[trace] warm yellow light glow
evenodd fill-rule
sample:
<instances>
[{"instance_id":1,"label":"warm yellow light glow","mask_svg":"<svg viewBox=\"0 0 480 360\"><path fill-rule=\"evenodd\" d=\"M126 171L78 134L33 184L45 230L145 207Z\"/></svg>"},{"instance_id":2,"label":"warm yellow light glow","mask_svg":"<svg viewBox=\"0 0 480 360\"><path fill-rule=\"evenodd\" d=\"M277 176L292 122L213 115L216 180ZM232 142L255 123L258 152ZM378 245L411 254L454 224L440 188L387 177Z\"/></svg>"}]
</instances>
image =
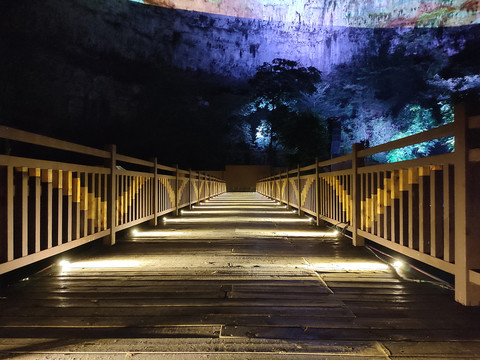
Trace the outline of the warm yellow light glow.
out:
<instances>
[{"instance_id":1,"label":"warm yellow light glow","mask_svg":"<svg viewBox=\"0 0 480 360\"><path fill-rule=\"evenodd\" d=\"M232 223L245 222L249 223L254 222L271 222L294 223L309 223L311 222L310 218L282 218L262 217L258 218L250 217L246 217L234 216L232 217L226 217L204 218L164 218L163 221L167 223L206 223L210 222L221 223Z\"/></svg>"},{"instance_id":2,"label":"warm yellow light glow","mask_svg":"<svg viewBox=\"0 0 480 360\"><path fill-rule=\"evenodd\" d=\"M169 230L141 231L137 231L134 238L152 238L150 239L160 238L158 239L181 237L187 239L201 238L204 239L210 239L225 238L233 235L231 230L211 229L196 229L191 231L175 231ZM324 232L320 231L288 231L254 228L256 229L235 229L234 236L238 236L247 238L264 237L279 237L318 238L334 238L338 235L337 231Z\"/></svg>"},{"instance_id":3,"label":"warm yellow light glow","mask_svg":"<svg viewBox=\"0 0 480 360\"><path fill-rule=\"evenodd\" d=\"M273 215L277 214L282 215L291 213L290 211L278 210L258 210L246 209L244 210L200 210L182 211L182 215L197 215L220 214L257 214L273 214Z\"/></svg>"},{"instance_id":4,"label":"warm yellow light glow","mask_svg":"<svg viewBox=\"0 0 480 360\"><path fill-rule=\"evenodd\" d=\"M236 233L243 235L241 236L248 235L263 237L331 237L335 237L338 235L336 231L331 232L313 231L293 231L271 230L263 230L254 229L250 230L246 229L237 229Z\"/></svg>"},{"instance_id":5,"label":"warm yellow light glow","mask_svg":"<svg viewBox=\"0 0 480 360\"><path fill-rule=\"evenodd\" d=\"M144 237L164 237L169 236L167 237L174 236L182 236L186 235L191 234L190 232L178 231L151 231L139 232L137 231L134 236L135 238Z\"/></svg>"},{"instance_id":6,"label":"warm yellow light glow","mask_svg":"<svg viewBox=\"0 0 480 360\"><path fill-rule=\"evenodd\" d=\"M62 260L59 264L62 268L62 271L67 271L71 268L71 264L70 262L66 260Z\"/></svg>"},{"instance_id":7,"label":"warm yellow light glow","mask_svg":"<svg viewBox=\"0 0 480 360\"><path fill-rule=\"evenodd\" d=\"M279 203L278 201L270 200L234 200L236 199L228 200L222 200L216 199L218 200L209 200L208 203L210 204L215 203L219 204L226 203L233 203L246 204L251 203L258 204L256 203L263 204L272 204ZM201 204L203 203L202 201Z\"/></svg>"},{"instance_id":8,"label":"warm yellow light glow","mask_svg":"<svg viewBox=\"0 0 480 360\"><path fill-rule=\"evenodd\" d=\"M93 261L77 262L71 263L68 261L64 260L60 262L60 266L62 267L62 271L68 271L74 269L95 269L118 268L128 268L137 267L142 263L134 260L105 260Z\"/></svg>"},{"instance_id":9,"label":"warm yellow light glow","mask_svg":"<svg viewBox=\"0 0 480 360\"><path fill-rule=\"evenodd\" d=\"M231 199L233 200L213 200L209 201L209 203L226 204L234 203L243 204L255 203L256 204L272 204L276 203L275 201L271 200L237 200Z\"/></svg>"},{"instance_id":10,"label":"warm yellow light glow","mask_svg":"<svg viewBox=\"0 0 480 360\"><path fill-rule=\"evenodd\" d=\"M220 210L225 209L262 209L266 210L279 209L285 209L286 207L287 206L281 207L277 206L255 205L231 205L205 206L207 205L199 206L195 205L191 207L194 209L199 209L203 210L208 209L216 209Z\"/></svg>"},{"instance_id":11,"label":"warm yellow light glow","mask_svg":"<svg viewBox=\"0 0 480 360\"><path fill-rule=\"evenodd\" d=\"M326 263L316 263L311 265L314 270L319 271L386 271L390 268L385 264L381 263L363 262L357 263L351 262L334 263L336 262L330 262Z\"/></svg>"},{"instance_id":12,"label":"warm yellow light glow","mask_svg":"<svg viewBox=\"0 0 480 360\"><path fill-rule=\"evenodd\" d=\"M398 260L393 263L393 267L398 270L404 266L402 265L404 265L402 261L398 261Z\"/></svg>"}]
</instances>

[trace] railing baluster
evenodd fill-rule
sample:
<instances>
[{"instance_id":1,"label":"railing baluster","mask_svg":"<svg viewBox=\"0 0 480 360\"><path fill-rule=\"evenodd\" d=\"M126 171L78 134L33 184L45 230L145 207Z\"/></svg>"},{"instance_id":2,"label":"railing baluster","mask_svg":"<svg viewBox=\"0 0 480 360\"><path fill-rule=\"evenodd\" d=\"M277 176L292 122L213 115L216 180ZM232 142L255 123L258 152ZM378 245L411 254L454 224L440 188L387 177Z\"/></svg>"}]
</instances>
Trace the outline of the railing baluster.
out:
<instances>
[{"instance_id":1,"label":"railing baluster","mask_svg":"<svg viewBox=\"0 0 480 360\"><path fill-rule=\"evenodd\" d=\"M408 227L409 229L408 220L408 201L409 197L408 190L409 190L408 183L408 169L401 169L399 172L400 179L399 188L400 191L399 196L399 221L400 234L399 243L404 246L408 246Z\"/></svg>"},{"instance_id":2,"label":"railing baluster","mask_svg":"<svg viewBox=\"0 0 480 360\"><path fill-rule=\"evenodd\" d=\"M455 229L454 225L455 221L454 194L454 165L445 165L443 169L443 189L444 211L444 260L453 264L455 257Z\"/></svg>"},{"instance_id":3,"label":"railing baluster","mask_svg":"<svg viewBox=\"0 0 480 360\"><path fill-rule=\"evenodd\" d=\"M89 233L91 234L95 233L95 229L94 225L95 215L96 210L95 207L94 193L95 185L95 177L93 173L89 173L91 174L88 174L89 179L88 184L89 182L88 204L88 223Z\"/></svg>"},{"instance_id":4,"label":"railing baluster","mask_svg":"<svg viewBox=\"0 0 480 360\"><path fill-rule=\"evenodd\" d=\"M419 249L419 184L419 173L418 168L414 167L408 169L408 211L407 209L408 217L408 247L417 250Z\"/></svg>"},{"instance_id":5,"label":"railing baluster","mask_svg":"<svg viewBox=\"0 0 480 360\"><path fill-rule=\"evenodd\" d=\"M80 219L81 237L84 237L88 235L88 175L83 171L80 175L80 183L81 188L80 193Z\"/></svg>"},{"instance_id":6,"label":"railing baluster","mask_svg":"<svg viewBox=\"0 0 480 360\"><path fill-rule=\"evenodd\" d=\"M419 167L419 251L422 253L430 254L430 170L429 166Z\"/></svg>"},{"instance_id":7,"label":"railing baluster","mask_svg":"<svg viewBox=\"0 0 480 360\"><path fill-rule=\"evenodd\" d=\"M376 234L381 237L385 236L384 235L385 209L385 201L384 190L385 192L384 183L384 172L380 171L377 174L377 212L376 210L377 216L377 225Z\"/></svg>"},{"instance_id":8,"label":"railing baluster","mask_svg":"<svg viewBox=\"0 0 480 360\"><path fill-rule=\"evenodd\" d=\"M108 181L106 201L108 202L107 217L107 227L110 229L109 234L104 240L104 244L109 245L114 245L116 241L116 229L118 209L119 204L116 200L117 194L119 194L117 186L118 186L117 181L116 157L117 157L115 145L110 145L109 149L110 156L110 160L108 166L109 170L109 174L107 180Z\"/></svg>"},{"instance_id":9,"label":"railing baluster","mask_svg":"<svg viewBox=\"0 0 480 360\"><path fill-rule=\"evenodd\" d=\"M391 191L392 209L391 227L392 233L391 238L393 242L399 244L400 242L400 170L394 170L391 175L391 179L392 187Z\"/></svg>"},{"instance_id":10,"label":"railing baluster","mask_svg":"<svg viewBox=\"0 0 480 360\"><path fill-rule=\"evenodd\" d=\"M385 207L384 214L384 231L383 235L386 240L392 240L392 186L391 171L384 171L384 203Z\"/></svg>"},{"instance_id":11,"label":"railing baluster","mask_svg":"<svg viewBox=\"0 0 480 360\"><path fill-rule=\"evenodd\" d=\"M52 247L52 228L53 224L52 213L53 202L52 181L52 169L42 169L41 172L41 216L40 214L41 220L40 227L41 231L40 244L41 250L48 249Z\"/></svg>"},{"instance_id":12,"label":"railing baluster","mask_svg":"<svg viewBox=\"0 0 480 360\"><path fill-rule=\"evenodd\" d=\"M431 229L431 255L438 258L443 258L444 250L443 245L443 174L441 166L431 166L430 187L430 205L431 213L430 211Z\"/></svg>"},{"instance_id":13,"label":"railing baluster","mask_svg":"<svg viewBox=\"0 0 480 360\"><path fill-rule=\"evenodd\" d=\"M63 174L63 170L57 170L53 172L53 202L52 215L53 219L52 236L52 246L56 246L62 244L63 240L62 238L63 232Z\"/></svg>"},{"instance_id":14,"label":"railing baluster","mask_svg":"<svg viewBox=\"0 0 480 360\"><path fill-rule=\"evenodd\" d=\"M4 166L0 168L0 188L5 190L0 193L0 262L6 262L14 260L14 170L12 166Z\"/></svg>"},{"instance_id":15,"label":"railing baluster","mask_svg":"<svg viewBox=\"0 0 480 360\"><path fill-rule=\"evenodd\" d=\"M17 167L15 170L15 181L14 185L15 189L15 202L14 211L15 217L14 221L15 229L14 227L15 245L15 258L19 258L28 255L28 169L25 167Z\"/></svg>"},{"instance_id":16,"label":"railing baluster","mask_svg":"<svg viewBox=\"0 0 480 360\"><path fill-rule=\"evenodd\" d=\"M81 188L80 175L77 171L72 174L72 233L73 239L80 239L80 230L81 224L80 220L81 200Z\"/></svg>"}]
</instances>

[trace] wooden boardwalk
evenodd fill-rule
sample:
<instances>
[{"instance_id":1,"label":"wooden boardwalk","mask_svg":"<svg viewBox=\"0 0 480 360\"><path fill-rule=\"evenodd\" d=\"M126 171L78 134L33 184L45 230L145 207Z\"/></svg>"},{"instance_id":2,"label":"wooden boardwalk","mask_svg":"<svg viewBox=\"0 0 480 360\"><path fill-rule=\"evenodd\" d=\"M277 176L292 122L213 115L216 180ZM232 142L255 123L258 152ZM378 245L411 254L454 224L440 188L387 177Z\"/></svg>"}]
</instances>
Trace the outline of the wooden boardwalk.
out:
<instances>
[{"instance_id":1,"label":"wooden boardwalk","mask_svg":"<svg viewBox=\"0 0 480 360\"><path fill-rule=\"evenodd\" d=\"M411 279L405 279L364 247L354 248L348 239L338 237L332 229L318 229L306 217L302 217L268 199L254 193L227 193L182 213L181 217L168 219L156 228L145 226L129 230L113 248L95 247L65 258L61 265L57 264L27 279L0 290L0 359L312 359L480 359L480 309L464 307L454 302L453 292L416 275L414 271L404 271Z\"/></svg>"}]
</instances>

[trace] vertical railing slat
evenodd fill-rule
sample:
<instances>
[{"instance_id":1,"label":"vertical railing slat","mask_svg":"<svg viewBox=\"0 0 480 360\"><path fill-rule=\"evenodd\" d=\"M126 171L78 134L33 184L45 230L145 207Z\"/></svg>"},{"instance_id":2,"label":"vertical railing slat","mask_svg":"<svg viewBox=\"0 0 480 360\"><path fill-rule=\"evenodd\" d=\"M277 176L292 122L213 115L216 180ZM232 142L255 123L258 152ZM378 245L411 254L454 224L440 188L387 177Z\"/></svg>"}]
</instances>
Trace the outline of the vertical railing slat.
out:
<instances>
[{"instance_id":1,"label":"vertical railing slat","mask_svg":"<svg viewBox=\"0 0 480 360\"><path fill-rule=\"evenodd\" d=\"M14 230L15 242L15 258L19 258L28 255L28 169L25 167L17 167L15 170L15 181L14 185L15 189L15 202L14 211L15 217L14 222L15 226Z\"/></svg>"},{"instance_id":2,"label":"vertical railing slat","mask_svg":"<svg viewBox=\"0 0 480 360\"><path fill-rule=\"evenodd\" d=\"M73 239L79 239L81 231L80 230L81 224L80 220L81 202L81 186L80 175L77 171L72 174L72 233Z\"/></svg>"},{"instance_id":3,"label":"vertical railing slat","mask_svg":"<svg viewBox=\"0 0 480 360\"><path fill-rule=\"evenodd\" d=\"M88 235L88 178L87 173L83 172L80 175L80 187L81 185L80 194L80 228L81 236L84 237Z\"/></svg>"},{"instance_id":4,"label":"vertical railing slat","mask_svg":"<svg viewBox=\"0 0 480 360\"><path fill-rule=\"evenodd\" d=\"M63 234L62 238L64 244L65 243L72 241L72 171L65 171L63 174Z\"/></svg>"},{"instance_id":5,"label":"vertical railing slat","mask_svg":"<svg viewBox=\"0 0 480 360\"><path fill-rule=\"evenodd\" d=\"M419 251L423 253L430 254L430 170L429 166L419 167L419 236Z\"/></svg>"},{"instance_id":6,"label":"vertical railing slat","mask_svg":"<svg viewBox=\"0 0 480 360\"><path fill-rule=\"evenodd\" d=\"M104 241L104 243L111 246L115 244L116 240L116 222L118 202L115 200L118 193L117 186L116 151L116 145L110 145L109 150L110 151L109 168L110 172L108 176L107 198L106 199L108 203L107 218L107 225L110 230L109 234Z\"/></svg>"},{"instance_id":7,"label":"vertical railing slat","mask_svg":"<svg viewBox=\"0 0 480 360\"><path fill-rule=\"evenodd\" d=\"M445 165L443 171L443 188L444 210L444 260L453 263L455 256L455 230L454 225L455 221L454 194L454 165Z\"/></svg>"},{"instance_id":8,"label":"vertical railing slat","mask_svg":"<svg viewBox=\"0 0 480 360\"><path fill-rule=\"evenodd\" d=\"M400 174L399 170L393 170L391 174L391 181L392 187L391 192L392 208L391 227L392 233L391 238L393 243L400 243Z\"/></svg>"},{"instance_id":9,"label":"vertical railing slat","mask_svg":"<svg viewBox=\"0 0 480 360\"><path fill-rule=\"evenodd\" d=\"M385 207L384 214L384 226L383 235L386 240L392 240L392 190L391 171L384 171L384 203Z\"/></svg>"},{"instance_id":10,"label":"vertical railing slat","mask_svg":"<svg viewBox=\"0 0 480 360\"><path fill-rule=\"evenodd\" d=\"M63 241L62 237L63 235L63 176L63 170L57 170L53 172L53 200L52 215L53 219L52 236L52 246L60 245Z\"/></svg>"},{"instance_id":11,"label":"vertical railing slat","mask_svg":"<svg viewBox=\"0 0 480 360\"><path fill-rule=\"evenodd\" d=\"M0 194L0 261L3 262L12 261L14 258L14 170L12 166L5 166L0 168L0 188L4 190Z\"/></svg>"},{"instance_id":12,"label":"vertical railing slat","mask_svg":"<svg viewBox=\"0 0 480 360\"><path fill-rule=\"evenodd\" d=\"M441 166L431 166L430 187L430 218L431 224L430 228L431 238L431 255L438 258L443 258L444 250L443 245L443 174Z\"/></svg>"},{"instance_id":13,"label":"vertical railing slat","mask_svg":"<svg viewBox=\"0 0 480 360\"><path fill-rule=\"evenodd\" d=\"M408 247L417 250L419 249L419 182L419 171L416 167L414 168L409 168L408 171L408 234Z\"/></svg>"},{"instance_id":14,"label":"vertical railing slat","mask_svg":"<svg viewBox=\"0 0 480 360\"><path fill-rule=\"evenodd\" d=\"M52 237L53 217L52 219L53 197L52 185L53 179L52 169L42 169L41 172L41 226L40 224L41 232L40 245L42 250L48 249L52 247Z\"/></svg>"}]
</instances>

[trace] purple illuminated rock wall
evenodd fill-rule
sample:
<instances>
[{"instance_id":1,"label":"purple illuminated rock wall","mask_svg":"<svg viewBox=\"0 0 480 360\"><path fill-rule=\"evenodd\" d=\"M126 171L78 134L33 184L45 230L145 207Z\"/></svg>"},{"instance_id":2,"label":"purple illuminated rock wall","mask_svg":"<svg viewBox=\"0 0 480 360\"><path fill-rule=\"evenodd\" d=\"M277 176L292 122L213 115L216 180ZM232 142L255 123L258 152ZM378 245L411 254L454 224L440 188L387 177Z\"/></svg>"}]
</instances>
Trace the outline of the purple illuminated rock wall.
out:
<instances>
[{"instance_id":1,"label":"purple illuminated rock wall","mask_svg":"<svg viewBox=\"0 0 480 360\"><path fill-rule=\"evenodd\" d=\"M358 61L370 55L382 46L395 46L395 37L410 32L433 35L432 47L444 46L448 43L452 44L446 55L454 54L465 37L474 36L475 32L464 28L400 28L394 29L324 26L312 24L243 18L148 6L137 3L112 0L98 2L91 0L46 0L35 3L20 1L4 6L3 17L0 27L2 34L23 35L37 42L43 41L72 52L81 52L99 56L105 54L153 64L157 61L165 61L183 69L192 68L228 77L243 78L251 76L258 66L275 58L285 58L298 61L305 66L314 66L323 71L329 72L336 65Z\"/></svg>"},{"instance_id":2,"label":"purple illuminated rock wall","mask_svg":"<svg viewBox=\"0 0 480 360\"><path fill-rule=\"evenodd\" d=\"M343 78L328 78L328 74L337 74L339 67L346 67L354 73L358 66L364 66L378 54L398 54L399 58L411 55L427 56L431 54L446 64L473 39L480 39L480 25L417 28L411 27L371 27L339 26L310 21L279 21L283 16L267 18L240 17L144 5L140 3L120 0L19 0L0 2L0 121L15 126L65 138L65 122L71 123L71 129L91 128L91 135L81 141L94 143L119 140L106 140L104 136L112 128L122 129L122 133L134 133L135 127L130 125L143 118L153 122L187 115L165 110L173 102L166 96L175 88L176 96L180 98L184 87L195 88L196 84L183 85L173 78L168 78L168 66L202 72L228 86L249 79L255 72L257 67L276 58L284 58L297 61L304 66L313 66L321 70L328 81L342 84ZM155 134L158 144L168 144L169 131L158 130ZM207 102L194 95L191 116L198 114L196 106ZM477 10L474 6L464 14L475 15ZM188 107L192 102L188 97L181 106ZM357 15L361 13L361 2L357 2ZM398 18L389 16L389 26ZM324 19L330 17L325 7ZM428 7L431 18L436 14ZM71 130L72 139L78 132ZM164 92L155 99L157 91ZM333 10L335 2L328 2Z\"/></svg>"},{"instance_id":3,"label":"purple illuminated rock wall","mask_svg":"<svg viewBox=\"0 0 480 360\"><path fill-rule=\"evenodd\" d=\"M447 1L435 0L431 1L413 0L337 0L333 1L315 0L210 0L206 1L194 0L131 0L137 2L171 8L238 17L289 23L306 24L317 26L390 27L397 27L402 26L419 27L456 26L470 25L480 20L480 3L476 0L451 0Z\"/></svg>"}]
</instances>

